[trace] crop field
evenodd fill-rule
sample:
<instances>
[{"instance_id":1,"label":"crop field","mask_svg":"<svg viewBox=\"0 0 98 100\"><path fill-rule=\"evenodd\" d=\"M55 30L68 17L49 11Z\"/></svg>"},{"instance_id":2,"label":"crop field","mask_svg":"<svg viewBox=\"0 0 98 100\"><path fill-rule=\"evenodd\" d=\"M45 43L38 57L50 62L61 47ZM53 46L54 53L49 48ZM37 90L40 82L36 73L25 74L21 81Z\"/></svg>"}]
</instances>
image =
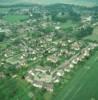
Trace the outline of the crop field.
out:
<instances>
[{"instance_id":1,"label":"crop field","mask_svg":"<svg viewBox=\"0 0 98 100\"><path fill-rule=\"evenodd\" d=\"M98 83L98 75L97 77L98 71L98 50L86 63L82 65L82 63L79 70L78 69L76 73L75 71L73 78L68 82L66 86L64 84L63 87L59 92L58 90L58 94L57 94L55 99L52 100L98 100L98 87L96 87Z\"/></svg>"}]
</instances>

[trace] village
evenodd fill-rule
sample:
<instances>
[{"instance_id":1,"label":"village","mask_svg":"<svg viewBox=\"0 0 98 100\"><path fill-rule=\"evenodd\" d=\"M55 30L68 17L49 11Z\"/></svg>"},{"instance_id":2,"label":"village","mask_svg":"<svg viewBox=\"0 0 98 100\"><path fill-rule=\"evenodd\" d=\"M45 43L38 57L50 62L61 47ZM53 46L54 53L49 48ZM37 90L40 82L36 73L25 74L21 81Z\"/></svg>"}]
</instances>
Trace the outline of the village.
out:
<instances>
[{"instance_id":1,"label":"village","mask_svg":"<svg viewBox=\"0 0 98 100\"><path fill-rule=\"evenodd\" d=\"M15 66L13 70L19 70L23 68L26 68L25 75L22 75L28 83L32 84L34 87L43 88L47 90L48 91L53 92L54 84L59 83L61 79L65 74L65 73L69 73L79 62L84 61L86 57L89 57L91 52L98 46L96 42L79 40L75 39L76 38L69 37L65 35L62 37L57 34L58 32L61 33L62 33L62 29L60 28L59 23L55 23L51 22L52 23L45 22L42 19L42 23L36 24L32 26L28 26L27 28L27 25L32 23L32 21L27 22L23 23L19 23L22 25L22 28L18 28L21 26L19 25L18 24L14 31L18 32L17 36L12 36L15 38L10 38L10 41L8 45L12 44L12 45L7 47L2 53L0 62L2 67L3 65L5 68L5 69L9 68L13 68L10 66ZM50 23L50 27L52 24L52 27L49 33L47 35L48 29L45 34L45 32L38 31L41 24L43 29L49 27L49 23ZM0 28L0 32L6 33L7 36L11 35L13 31L8 27L9 28L5 29ZM30 34L29 32L33 32L32 31L36 33L38 32L38 36ZM15 73L11 75L13 77L11 78L16 78L18 74L15 74ZM80 30L81 27L77 27L79 28L75 28L74 30ZM5 76L3 72L2 71L1 76L4 77ZM33 24L38 22L36 22L34 20ZM18 36L18 33L19 34L21 35ZM22 34L25 33L24 35Z\"/></svg>"},{"instance_id":2,"label":"village","mask_svg":"<svg viewBox=\"0 0 98 100\"><path fill-rule=\"evenodd\" d=\"M75 54L75 52L73 54L70 58L61 63L61 65L57 65L59 66L53 70L50 70L52 69L48 67L44 68L42 66L34 67L36 68L31 68L28 72L27 76L24 78L29 82L35 87L41 88L45 88L48 92L49 91L53 92L53 86L55 83L59 83L61 78L66 72L70 72L75 66L76 65L80 62L84 60L85 58L90 56L91 51L95 49L98 45L97 43L87 43L89 44L85 47L81 49L80 50L79 45L77 46L76 42L74 46L76 47L72 47L76 50L75 51L80 51ZM57 62L57 58L58 56L55 57L55 56L50 57L52 56L48 57L48 60L51 61L51 62L56 64ZM64 55L64 53L62 54L62 52L59 53L60 55ZM67 53L69 54L70 52L68 51ZM72 42L70 39L69 42ZM62 51L62 49L60 50ZM65 50L66 52L66 49Z\"/></svg>"},{"instance_id":3,"label":"village","mask_svg":"<svg viewBox=\"0 0 98 100\"><path fill-rule=\"evenodd\" d=\"M20 1L27 1L34 2L34 0L0 0L0 100L98 100L98 86L97 88L98 82L98 6L92 5L92 1L94 4L94 0L86 0L82 1L78 0L75 2L76 0L69 4L63 3L54 3L56 0L53 1L49 0L50 4L43 4L23 3ZM35 0L35 2L41 2L39 1L48 2L48 0ZM80 1L79 5L74 5L73 3L77 3ZM85 4L84 6L79 6L84 2ZM64 2L68 1L71 2L71 0L65 0ZM62 2L62 0L58 0L58 1ZM85 1L89 1L87 4ZM20 2L18 5L18 1ZM1 4L4 2L5 4Z\"/></svg>"}]
</instances>

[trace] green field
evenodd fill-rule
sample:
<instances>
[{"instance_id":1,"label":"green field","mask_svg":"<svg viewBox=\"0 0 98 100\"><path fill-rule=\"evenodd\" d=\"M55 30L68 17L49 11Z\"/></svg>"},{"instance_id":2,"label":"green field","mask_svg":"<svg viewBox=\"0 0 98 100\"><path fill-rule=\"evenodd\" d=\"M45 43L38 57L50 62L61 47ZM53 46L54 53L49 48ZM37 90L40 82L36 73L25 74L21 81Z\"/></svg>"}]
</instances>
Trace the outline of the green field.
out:
<instances>
[{"instance_id":1,"label":"green field","mask_svg":"<svg viewBox=\"0 0 98 100\"><path fill-rule=\"evenodd\" d=\"M98 86L97 88L98 82L98 51L87 61L86 62L86 63L80 66L79 70L77 70L74 74L74 75L70 81L65 85L63 85L62 89L57 93L53 100L98 100Z\"/></svg>"},{"instance_id":2,"label":"green field","mask_svg":"<svg viewBox=\"0 0 98 100\"><path fill-rule=\"evenodd\" d=\"M7 15L3 17L3 19L10 23L17 23L21 21L22 20L24 20L28 18L28 16L24 15Z\"/></svg>"},{"instance_id":3,"label":"green field","mask_svg":"<svg viewBox=\"0 0 98 100\"><path fill-rule=\"evenodd\" d=\"M94 35L88 36L84 39L86 39L98 41L98 35L96 34L92 34Z\"/></svg>"},{"instance_id":4,"label":"green field","mask_svg":"<svg viewBox=\"0 0 98 100\"><path fill-rule=\"evenodd\" d=\"M61 27L64 29L66 29L74 26L74 27L78 25L79 23L69 20L65 23L62 23Z\"/></svg>"},{"instance_id":5,"label":"green field","mask_svg":"<svg viewBox=\"0 0 98 100\"><path fill-rule=\"evenodd\" d=\"M20 79L13 79L7 78L0 81L0 100L30 100L30 98L28 94L29 94L30 90L28 86L25 82ZM27 88L24 88L25 87Z\"/></svg>"},{"instance_id":6,"label":"green field","mask_svg":"<svg viewBox=\"0 0 98 100\"><path fill-rule=\"evenodd\" d=\"M86 37L83 39L86 39L98 41L98 26L94 28L93 34Z\"/></svg>"}]
</instances>

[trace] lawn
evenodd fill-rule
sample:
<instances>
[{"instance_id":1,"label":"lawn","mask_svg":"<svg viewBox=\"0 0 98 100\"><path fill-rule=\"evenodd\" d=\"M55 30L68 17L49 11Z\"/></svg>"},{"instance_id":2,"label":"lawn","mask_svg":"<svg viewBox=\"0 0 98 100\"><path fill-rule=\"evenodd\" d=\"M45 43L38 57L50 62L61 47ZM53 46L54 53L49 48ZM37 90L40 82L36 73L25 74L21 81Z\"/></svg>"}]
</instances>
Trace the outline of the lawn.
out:
<instances>
[{"instance_id":1,"label":"lawn","mask_svg":"<svg viewBox=\"0 0 98 100\"><path fill-rule=\"evenodd\" d=\"M53 99L54 100L98 100L98 86L97 88L98 82L98 52L97 52L87 61L86 62L86 63L78 67L81 67L77 70L76 71L74 74L74 75L71 80L68 81L67 84L63 85L63 87L58 92Z\"/></svg>"}]
</instances>

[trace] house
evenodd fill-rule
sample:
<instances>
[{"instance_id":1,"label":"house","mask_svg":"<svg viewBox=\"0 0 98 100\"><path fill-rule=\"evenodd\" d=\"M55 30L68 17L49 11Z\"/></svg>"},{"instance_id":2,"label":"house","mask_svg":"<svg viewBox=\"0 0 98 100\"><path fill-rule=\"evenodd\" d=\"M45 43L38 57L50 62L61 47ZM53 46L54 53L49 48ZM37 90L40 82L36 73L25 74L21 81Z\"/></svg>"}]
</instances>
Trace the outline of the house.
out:
<instances>
[{"instance_id":1,"label":"house","mask_svg":"<svg viewBox=\"0 0 98 100\"><path fill-rule=\"evenodd\" d=\"M32 84L34 87L42 88L43 86L43 82L39 81L35 81L35 79Z\"/></svg>"},{"instance_id":2,"label":"house","mask_svg":"<svg viewBox=\"0 0 98 100\"><path fill-rule=\"evenodd\" d=\"M89 56L89 51L85 50L84 55L85 56Z\"/></svg>"},{"instance_id":3,"label":"house","mask_svg":"<svg viewBox=\"0 0 98 100\"><path fill-rule=\"evenodd\" d=\"M46 73L49 68L45 68L41 66L36 66L36 68L34 70L38 72Z\"/></svg>"},{"instance_id":4,"label":"house","mask_svg":"<svg viewBox=\"0 0 98 100\"><path fill-rule=\"evenodd\" d=\"M74 65L72 64L69 65L70 68L74 68Z\"/></svg>"},{"instance_id":5,"label":"house","mask_svg":"<svg viewBox=\"0 0 98 100\"><path fill-rule=\"evenodd\" d=\"M46 83L50 83L52 80L52 76L50 75L45 74L44 76L40 77L40 79L39 80Z\"/></svg>"},{"instance_id":6,"label":"house","mask_svg":"<svg viewBox=\"0 0 98 100\"><path fill-rule=\"evenodd\" d=\"M62 70L58 70L56 74L58 75L56 76L63 76L64 75L64 71Z\"/></svg>"},{"instance_id":7,"label":"house","mask_svg":"<svg viewBox=\"0 0 98 100\"><path fill-rule=\"evenodd\" d=\"M71 46L71 48L77 51L78 50L80 50L80 44L78 42L74 42Z\"/></svg>"},{"instance_id":8,"label":"house","mask_svg":"<svg viewBox=\"0 0 98 100\"><path fill-rule=\"evenodd\" d=\"M70 69L66 68L63 70L66 72L70 72Z\"/></svg>"},{"instance_id":9,"label":"house","mask_svg":"<svg viewBox=\"0 0 98 100\"><path fill-rule=\"evenodd\" d=\"M73 60L72 61L73 64L77 64L79 62L76 60L77 59Z\"/></svg>"},{"instance_id":10,"label":"house","mask_svg":"<svg viewBox=\"0 0 98 100\"><path fill-rule=\"evenodd\" d=\"M35 75L35 74L31 69L28 73L33 76Z\"/></svg>"},{"instance_id":11,"label":"house","mask_svg":"<svg viewBox=\"0 0 98 100\"><path fill-rule=\"evenodd\" d=\"M56 55L50 55L52 56L48 56L47 59L49 61L54 62L52 63L57 63L58 61L58 57L54 56Z\"/></svg>"},{"instance_id":12,"label":"house","mask_svg":"<svg viewBox=\"0 0 98 100\"><path fill-rule=\"evenodd\" d=\"M18 75L13 75L12 78L16 78L17 76Z\"/></svg>"},{"instance_id":13,"label":"house","mask_svg":"<svg viewBox=\"0 0 98 100\"><path fill-rule=\"evenodd\" d=\"M72 43L73 41L69 39L68 38L68 43Z\"/></svg>"},{"instance_id":14,"label":"house","mask_svg":"<svg viewBox=\"0 0 98 100\"><path fill-rule=\"evenodd\" d=\"M48 91L53 92L53 84L49 83L51 84L43 84L43 88L44 88Z\"/></svg>"},{"instance_id":15,"label":"house","mask_svg":"<svg viewBox=\"0 0 98 100\"><path fill-rule=\"evenodd\" d=\"M61 80L57 78L52 82L57 83L61 82L59 81Z\"/></svg>"},{"instance_id":16,"label":"house","mask_svg":"<svg viewBox=\"0 0 98 100\"><path fill-rule=\"evenodd\" d=\"M81 20L83 23L87 22L91 22L92 18L92 16L83 16L82 15Z\"/></svg>"},{"instance_id":17,"label":"house","mask_svg":"<svg viewBox=\"0 0 98 100\"><path fill-rule=\"evenodd\" d=\"M55 26L55 29L58 30L60 29L60 26Z\"/></svg>"},{"instance_id":18,"label":"house","mask_svg":"<svg viewBox=\"0 0 98 100\"><path fill-rule=\"evenodd\" d=\"M28 76L26 76L25 79L27 82L32 83L34 81Z\"/></svg>"}]
</instances>

